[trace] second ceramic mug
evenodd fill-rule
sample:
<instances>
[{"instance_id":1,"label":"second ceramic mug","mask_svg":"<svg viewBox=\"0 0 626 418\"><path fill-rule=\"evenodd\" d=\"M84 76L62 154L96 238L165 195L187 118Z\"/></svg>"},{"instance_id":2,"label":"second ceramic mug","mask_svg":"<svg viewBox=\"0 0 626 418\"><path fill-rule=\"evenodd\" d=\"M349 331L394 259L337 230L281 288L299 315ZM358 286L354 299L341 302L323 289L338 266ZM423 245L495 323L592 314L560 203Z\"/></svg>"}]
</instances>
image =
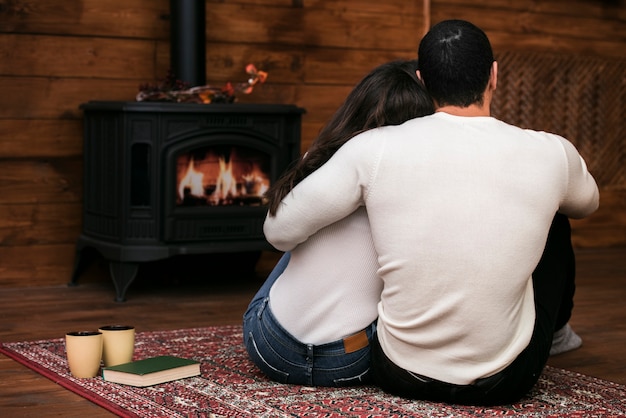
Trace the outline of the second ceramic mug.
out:
<instances>
[{"instance_id":1,"label":"second ceramic mug","mask_svg":"<svg viewBox=\"0 0 626 418\"><path fill-rule=\"evenodd\" d=\"M103 334L103 342L102 359L105 367L115 366L116 365L131 362L133 358L135 338L135 330L134 326L126 325L109 325L100 327L98 331Z\"/></svg>"},{"instance_id":2,"label":"second ceramic mug","mask_svg":"<svg viewBox=\"0 0 626 418\"><path fill-rule=\"evenodd\" d=\"M69 368L72 375L78 378L88 378L95 377L99 371L102 352L102 346L103 336L101 332L89 331L77 331L75 332L70 332L66 334L66 351Z\"/></svg>"}]
</instances>

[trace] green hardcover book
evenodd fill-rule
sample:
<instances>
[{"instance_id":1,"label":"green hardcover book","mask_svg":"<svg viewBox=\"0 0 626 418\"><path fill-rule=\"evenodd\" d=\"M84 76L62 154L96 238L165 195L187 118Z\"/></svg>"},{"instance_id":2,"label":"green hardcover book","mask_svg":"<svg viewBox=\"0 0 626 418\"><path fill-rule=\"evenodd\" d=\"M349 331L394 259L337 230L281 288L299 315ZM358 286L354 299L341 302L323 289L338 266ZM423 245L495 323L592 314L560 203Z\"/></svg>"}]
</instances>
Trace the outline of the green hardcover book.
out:
<instances>
[{"instance_id":1,"label":"green hardcover book","mask_svg":"<svg viewBox=\"0 0 626 418\"><path fill-rule=\"evenodd\" d=\"M159 356L108 367L102 368L102 376L104 380L108 381L132 386L143 387L185 378L200 375L200 363L193 360L172 356Z\"/></svg>"}]
</instances>

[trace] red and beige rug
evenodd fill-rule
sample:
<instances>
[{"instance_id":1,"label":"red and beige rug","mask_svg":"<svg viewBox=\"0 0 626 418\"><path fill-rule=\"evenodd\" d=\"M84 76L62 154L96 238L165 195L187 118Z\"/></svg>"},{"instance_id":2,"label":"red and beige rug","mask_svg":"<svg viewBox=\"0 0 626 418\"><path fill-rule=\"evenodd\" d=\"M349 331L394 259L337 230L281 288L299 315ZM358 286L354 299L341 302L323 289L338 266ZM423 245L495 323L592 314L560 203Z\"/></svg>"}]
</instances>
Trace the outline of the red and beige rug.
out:
<instances>
[{"instance_id":1,"label":"red and beige rug","mask_svg":"<svg viewBox=\"0 0 626 418\"><path fill-rule=\"evenodd\" d=\"M501 407L472 407L408 400L388 395L374 387L368 386L343 389L315 388L274 383L263 376L248 359L242 341L241 326L229 326L137 333L135 359L167 354L196 359L202 362L201 376L144 388L138 388L105 382L99 377L88 379L76 379L70 375L65 356L64 339L0 344L0 352L36 371L62 386L122 417L320 417L485 417L506 416L529 417L626 417L626 386L551 367L546 368L534 390L519 403Z\"/></svg>"}]
</instances>

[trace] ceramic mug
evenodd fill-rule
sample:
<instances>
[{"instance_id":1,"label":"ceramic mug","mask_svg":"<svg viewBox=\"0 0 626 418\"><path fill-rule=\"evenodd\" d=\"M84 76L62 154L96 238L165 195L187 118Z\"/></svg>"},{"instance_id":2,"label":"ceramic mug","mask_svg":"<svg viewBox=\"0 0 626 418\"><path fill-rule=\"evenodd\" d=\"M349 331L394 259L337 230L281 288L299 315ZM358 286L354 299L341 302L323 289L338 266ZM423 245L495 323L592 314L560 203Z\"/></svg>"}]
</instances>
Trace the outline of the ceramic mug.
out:
<instances>
[{"instance_id":1,"label":"ceramic mug","mask_svg":"<svg viewBox=\"0 0 626 418\"><path fill-rule=\"evenodd\" d=\"M99 371L101 360L103 345L103 336L101 332L91 331L75 331L66 334L66 349L67 359L70 371L73 376L79 378L89 378L97 376Z\"/></svg>"},{"instance_id":2,"label":"ceramic mug","mask_svg":"<svg viewBox=\"0 0 626 418\"><path fill-rule=\"evenodd\" d=\"M115 366L116 365L131 362L133 358L135 338L135 330L134 326L126 325L109 325L100 327L98 331L103 334L103 342L102 359L105 367Z\"/></svg>"}]
</instances>

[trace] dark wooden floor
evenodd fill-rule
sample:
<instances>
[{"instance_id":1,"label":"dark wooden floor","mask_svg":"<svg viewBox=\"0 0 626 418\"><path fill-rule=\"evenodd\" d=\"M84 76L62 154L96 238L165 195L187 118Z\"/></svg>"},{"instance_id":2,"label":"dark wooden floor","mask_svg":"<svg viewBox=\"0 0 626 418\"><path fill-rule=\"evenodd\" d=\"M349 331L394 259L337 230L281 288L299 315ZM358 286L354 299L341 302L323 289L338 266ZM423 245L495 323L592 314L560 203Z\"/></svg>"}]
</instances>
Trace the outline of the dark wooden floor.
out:
<instances>
[{"instance_id":1,"label":"dark wooden floor","mask_svg":"<svg viewBox=\"0 0 626 418\"><path fill-rule=\"evenodd\" d=\"M57 338L72 330L95 329L103 324L122 323L135 325L138 332L226 324L239 324L246 305L277 258L278 254L264 253L253 274L247 269L253 261L242 263L224 258L205 260L179 260L151 265L143 269L127 294L128 300L123 303L114 303L114 290L103 261L96 260L80 279L80 287L66 287L0 289L0 340L5 342ZM626 249L578 250L578 287L572 326L583 338L583 348L550 359L551 365L616 382L626 385ZM4 417L111 417L110 413L0 354L0 415Z\"/></svg>"}]
</instances>

